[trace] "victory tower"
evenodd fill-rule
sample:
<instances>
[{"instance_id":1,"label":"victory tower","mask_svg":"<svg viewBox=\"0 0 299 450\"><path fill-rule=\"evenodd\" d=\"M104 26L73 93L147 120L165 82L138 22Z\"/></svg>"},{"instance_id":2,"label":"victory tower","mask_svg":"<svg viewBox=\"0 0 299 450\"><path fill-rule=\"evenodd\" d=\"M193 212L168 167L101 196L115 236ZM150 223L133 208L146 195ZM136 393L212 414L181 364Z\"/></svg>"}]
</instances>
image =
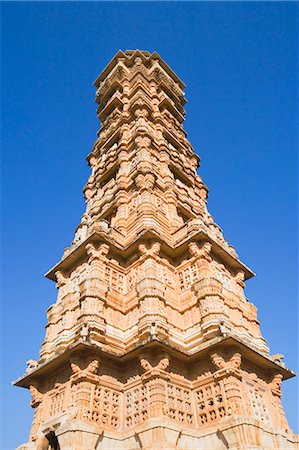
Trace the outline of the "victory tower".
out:
<instances>
[{"instance_id":1,"label":"victory tower","mask_svg":"<svg viewBox=\"0 0 299 450\"><path fill-rule=\"evenodd\" d=\"M117 53L95 82L97 110L101 125L94 148L87 158L92 171L84 190L86 209L70 247L65 250L61 259L45 276L57 283L58 301L49 307L45 341L42 346L39 361L30 361L26 374L14 384L30 389L34 416L29 442L18 449L59 450L216 449L295 449L298 442L288 426L281 402L281 380L294 376L281 362L281 355L271 356L265 340L261 334L255 306L244 296L244 282L254 275L239 259L235 250L224 238L221 230L207 210L207 188L196 171L200 163L182 127L185 114L184 85L158 54L135 50Z\"/></svg>"}]
</instances>

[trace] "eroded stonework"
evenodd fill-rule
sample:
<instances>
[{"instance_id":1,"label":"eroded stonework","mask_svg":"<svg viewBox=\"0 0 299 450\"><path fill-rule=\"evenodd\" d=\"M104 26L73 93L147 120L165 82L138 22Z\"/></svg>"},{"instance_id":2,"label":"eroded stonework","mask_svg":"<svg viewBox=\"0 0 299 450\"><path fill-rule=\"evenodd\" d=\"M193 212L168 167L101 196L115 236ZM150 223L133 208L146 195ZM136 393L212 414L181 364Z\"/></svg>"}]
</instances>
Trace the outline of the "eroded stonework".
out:
<instances>
[{"instance_id":1,"label":"eroded stonework","mask_svg":"<svg viewBox=\"0 0 299 450\"><path fill-rule=\"evenodd\" d=\"M30 389L34 416L29 442L18 449L104 450L167 449L297 449L298 441L289 428L281 402L281 381L294 375L284 367L281 355L270 356L268 347L260 331L256 308L244 295L245 281L254 275L239 259L235 250L224 238L221 230L207 210L207 188L196 171L200 163L182 127L185 113L184 84L157 54L138 51L118 52L95 82L99 117L101 124L96 143L87 158L92 171L84 190L86 209L70 247L66 249L59 263L46 274L55 281L58 291L57 301L47 311L48 321L39 361L29 360L26 374L15 383Z\"/></svg>"}]
</instances>

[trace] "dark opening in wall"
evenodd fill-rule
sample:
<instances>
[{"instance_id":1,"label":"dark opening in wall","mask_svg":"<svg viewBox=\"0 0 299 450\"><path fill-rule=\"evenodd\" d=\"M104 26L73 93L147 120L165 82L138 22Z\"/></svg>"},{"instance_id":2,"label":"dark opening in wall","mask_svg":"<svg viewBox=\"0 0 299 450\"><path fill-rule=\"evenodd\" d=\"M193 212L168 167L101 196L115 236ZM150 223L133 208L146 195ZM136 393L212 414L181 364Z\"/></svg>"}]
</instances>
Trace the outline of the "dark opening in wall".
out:
<instances>
[{"instance_id":1,"label":"dark opening in wall","mask_svg":"<svg viewBox=\"0 0 299 450\"><path fill-rule=\"evenodd\" d=\"M101 180L100 185L100 187L102 187L106 184L111 180L114 178L116 178L117 173L119 169L119 165L117 165L113 167L105 174Z\"/></svg>"},{"instance_id":2,"label":"dark opening in wall","mask_svg":"<svg viewBox=\"0 0 299 450\"><path fill-rule=\"evenodd\" d=\"M187 177L181 172L176 168L174 166L170 166L170 169L174 176L175 180L178 180L182 183L188 187L191 187L192 185Z\"/></svg>"},{"instance_id":3,"label":"dark opening in wall","mask_svg":"<svg viewBox=\"0 0 299 450\"><path fill-rule=\"evenodd\" d=\"M186 223L191 217L192 219L192 215L190 214L185 210L181 208L177 208L177 212L179 216L180 217L182 218L184 223Z\"/></svg>"},{"instance_id":4,"label":"dark opening in wall","mask_svg":"<svg viewBox=\"0 0 299 450\"><path fill-rule=\"evenodd\" d=\"M113 225L112 220L113 222L113 219L116 215L117 210L115 209L117 208L113 208L113 209L107 212L108 213L101 218L105 220L105 221L109 223L109 225Z\"/></svg>"},{"instance_id":5,"label":"dark opening in wall","mask_svg":"<svg viewBox=\"0 0 299 450\"><path fill-rule=\"evenodd\" d=\"M54 431L52 431L46 435L46 437L49 443L48 449L51 450L60 450L60 446L57 438Z\"/></svg>"}]
</instances>

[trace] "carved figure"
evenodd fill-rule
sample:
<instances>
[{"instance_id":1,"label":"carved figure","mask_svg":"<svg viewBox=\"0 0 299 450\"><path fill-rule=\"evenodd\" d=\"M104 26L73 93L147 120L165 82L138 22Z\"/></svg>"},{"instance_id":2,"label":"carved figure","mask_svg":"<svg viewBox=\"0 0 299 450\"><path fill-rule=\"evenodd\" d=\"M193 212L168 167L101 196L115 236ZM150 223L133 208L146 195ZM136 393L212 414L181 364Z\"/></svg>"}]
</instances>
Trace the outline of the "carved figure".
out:
<instances>
[{"instance_id":1,"label":"carved figure","mask_svg":"<svg viewBox=\"0 0 299 450\"><path fill-rule=\"evenodd\" d=\"M81 368L75 363L71 363L71 368L73 373L76 373L81 372Z\"/></svg>"},{"instance_id":2,"label":"carved figure","mask_svg":"<svg viewBox=\"0 0 299 450\"><path fill-rule=\"evenodd\" d=\"M138 249L141 255L159 255L161 247L161 246L160 242L154 242L150 248L147 248L145 244L140 244L138 247Z\"/></svg>"},{"instance_id":3,"label":"carved figure","mask_svg":"<svg viewBox=\"0 0 299 450\"><path fill-rule=\"evenodd\" d=\"M141 358L140 361L140 363L143 369L147 371L153 369L153 367L145 358Z\"/></svg>"},{"instance_id":4,"label":"carved figure","mask_svg":"<svg viewBox=\"0 0 299 450\"><path fill-rule=\"evenodd\" d=\"M195 256L206 259L206 260L211 261L212 259L210 255L212 248L212 246L210 242L205 242L200 248L196 243L192 242L189 245L189 251L192 256Z\"/></svg>"},{"instance_id":5,"label":"carved figure","mask_svg":"<svg viewBox=\"0 0 299 450\"><path fill-rule=\"evenodd\" d=\"M225 321L222 320L219 325L219 330L220 334L224 336L228 334L229 330L227 328L225 324Z\"/></svg>"},{"instance_id":6,"label":"carved figure","mask_svg":"<svg viewBox=\"0 0 299 450\"><path fill-rule=\"evenodd\" d=\"M106 256L109 252L109 246L106 244L101 244L97 250L94 245L95 244L90 243L86 245L86 250L87 254L91 261L98 258L103 255L104 256Z\"/></svg>"},{"instance_id":7,"label":"carved figure","mask_svg":"<svg viewBox=\"0 0 299 450\"><path fill-rule=\"evenodd\" d=\"M97 258L97 256L99 256L98 252L93 244L90 243L86 245L86 251L89 258L92 259Z\"/></svg>"},{"instance_id":8,"label":"carved figure","mask_svg":"<svg viewBox=\"0 0 299 450\"><path fill-rule=\"evenodd\" d=\"M66 284L67 280L67 277L64 276L61 271L57 271L55 274L57 282L56 286L58 287L56 288L59 288Z\"/></svg>"},{"instance_id":9,"label":"carved figure","mask_svg":"<svg viewBox=\"0 0 299 450\"><path fill-rule=\"evenodd\" d=\"M38 366L38 362L35 360L31 359L26 362L26 363L28 367L27 366L27 370L30 370L36 368Z\"/></svg>"},{"instance_id":10,"label":"carved figure","mask_svg":"<svg viewBox=\"0 0 299 450\"><path fill-rule=\"evenodd\" d=\"M194 242L190 242L188 248L191 256L197 256L199 253L199 249L198 245Z\"/></svg>"},{"instance_id":11,"label":"carved figure","mask_svg":"<svg viewBox=\"0 0 299 450\"><path fill-rule=\"evenodd\" d=\"M143 189L150 190L154 187L155 179L154 175L150 174L152 173L150 173L144 174L139 174L135 179L136 184L138 188L138 189L143 190ZM147 162L139 162L139 168L142 168L143 165L143 170L149 170L148 167L149 163Z\"/></svg>"},{"instance_id":12,"label":"carved figure","mask_svg":"<svg viewBox=\"0 0 299 450\"><path fill-rule=\"evenodd\" d=\"M78 372L87 373L91 373L95 374L97 371L99 367L99 361L97 360L93 360L93 361L89 363L87 367L85 369L81 369L79 365L74 362L71 362L71 368L73 373L80 373Z\"/></svg>"},{"instance_id":13,"label":"carved figure","mask_svg":"<svg viewBox=\"0 0 299 450\"><path fill-rule=\"evenodd\" d=\"M151 144L151 140L150 138L146 136L144 137L138 136L137 138L136 136L135 142L138 146L140 148L149 148L150 144Z\"/></svg>"},{"instance_id":14,"label":"carved figure","mask_svg":"<svg viewBox=\"0 0 299 450\"><path fill-rule=\"evenodd\" d=\"M216 369L231 368L239 369L241 365L241 354L239 353L234 353L230 358L228 361L225 361L223 357L217 353L213 353L210 357Z\"/></svg>"},{"instance_id":15,"label":"carved figure","mask_svg":"<svg viewBox=\"0 0 299 450\"><path fill-rule=\"evenodd\" d=\"M66 258L69 254L71 250L70 251L70 247L66 247L64 250L62 257L62 259Z\"/></svg>"},{"instance_id":16,"label":"carved figure","mask_svg":"<svg viewBox=\"0 0 299 450\"><path fill-rule=\"evenodd\" d=\"M167 370L165 369L169 366L170 360L169 362L169 358L165 357L166 358L161 359L158 364L154 367L149 363L149 361L144 358L140 358L140 363L142 367L145 371L154 370L152 369L161 370Z\"/></svg>"},{"instance_id":17,"label":"carved figure","mask_svg":"<svg viewBox=\"0 0 299 450\"><path fill-rule=\"evenodd\" d=\"M282 360L284 359L284 355L282 354L276 353L278 354L273 354L271 357L272 361L280 364L284 366L285 366L284 362Z\"/></svg>"},{"instance_id":18,"label":"carved figure","mask_svg":"<svg viewBox=\"0 0 299 450\"><path fill-rule=\"evenodd\" d=\"M91 228L92 232L99 233L103 232L108 233L111 231L110 228L109 224L106 220L102 219L102 220L95 222L91 225ZM92 212L95 214L95 211Z\"/></svg>"},{"instance_id":19,"label":"carved figure","mask_svg":"<svg viewBox=\"0 0 299 450\"><path fill-rule=\"evenodd\" d=\"M214 353L211 355L211 359L214 365L217 369L221 369L225 367L226 367L226 365L225 361L223 357L216 353Z\"/></svg>"},{"instance_id":20,"label":"carved figure","mask_svg":"<svg viewBox=\"0 0 299 450\"><path fill-rule=\"evenodd\" d=\"M235 279L238 284L242 287L244 288L245 286L244 279L245 281L245 275L244 271L240 271L235 275Z\"/></svg>"},{"instance_id":21,"label":"carved figure","mask_svg":"<svg viewBox=\"0 0 299 450\"><path fill-rule=\"evenodd\" d=\"M234 353L231 357L229 361L229 365L235 368L239 369L241 365L241 354L239 353Z\"/></svg>"},{"instance_id":22,"label":"carved figure","mask_svg":"<svg viewBox=\"0 0 299 450\"><path fill-rule=\"evenodd\" d=\"M276 374L273 378L273 379L270 384L271 386L272 392L273 390L277 391L280 391L281 389L282 384L283 376L282 374Z\"/></svg>"},{"instance_id":23,"label":"carved figure","mask_svg":"<svg viewBox=\"0 0 299 450\"><path fill-rule=\"evenodd\" d=\"M148 250L145 244L140 244L138 247L138 249L141 255L148 254Z\"/></svg>"},{"instance_id":24,"label":"carved figure","mask_svg":"<svg viewBox=\"0 0 299 450\"><path fill-rule=\"evenodd\" d=\"M151 325L150 330L150 335L152 339L158 338L157 337L157 326L155 322L154 321Z\"/></svg>"},{"instance_id":25,"label":"carved figure","mask_svg":"<svg viewBox=\"0 0 299 450\"><path fill-rule=\"evenodd\" d=\"M161 247L161 243L159 242L155 242L154 244L153 242L151 249L150 249L152 254L159 255Z\"/></svg>"},{"instance_id":26,"label":"carved figure","mask_svg":"<svg viewBox=\"0 0 299 450\"><path fill-rule=\"evenodd\" d=\"M91 218L90 217L87 213L84 213L82 216L80 224L85 225L89 224L91 222Z\"/></svg>"},{"instance_id":27,"label":"carved figure","mask_svg":"<svg viewBox=\"0 0 299 450\"><path fill-rule=\"evenodd\" d=\"M80 335L84 341L87 341L89 337L89 329L87 324L85 323L84 323L80 332Z\"/></svg>"},{"instance_id":28,"label":"carved figure","mask_svg":"<svg viewBox=\"0 0 299 450\"><path fill-rule=\"evenodd\" d=\"M32 406L36 405L42 402L43 398L43 396L38 390L35 386L31 385L29 389L30 389L30 393L32 398L31 405L32 403Z\"/></svg>"},{"instance_id":29,"label":"carved figure","mask_svg":"<svg viewBox=\"0 0 299 450\"><path fill-rule=\"evenodd\" d=\"M85 370L87 372L92 373L96 373L99 367L99 362L98 360L94 360L90 363L89 364Z\"/></svg>"},{"instance_id":30,"label":"carved figure","mask_svg":"<svg viewBox=\"0 0 299 450\"><path fill-rule=\"evenodd\" d=\"M165 369L169 366L170 360L169 362L169 358L166 357L162 359L155 368L161 370L167 370Z\"/></svg>"}]
</instances>

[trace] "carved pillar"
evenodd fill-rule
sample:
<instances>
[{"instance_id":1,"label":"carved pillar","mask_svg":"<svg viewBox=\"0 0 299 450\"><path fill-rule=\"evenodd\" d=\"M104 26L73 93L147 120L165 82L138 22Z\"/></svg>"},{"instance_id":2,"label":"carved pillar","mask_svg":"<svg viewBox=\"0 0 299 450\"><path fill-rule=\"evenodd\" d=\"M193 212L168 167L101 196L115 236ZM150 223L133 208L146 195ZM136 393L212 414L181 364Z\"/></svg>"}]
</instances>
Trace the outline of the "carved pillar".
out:
<instances>
[{"instance_id":1,"label":"carved pillar","mask_svg":"<svg viewBox=\"0 0 299 450\"><path fill-rule=\"evenodd\" d=\"M217 380L222 379L228 408L227 415L245 415L246 413L243 402L242 389L242 375L240 370L241 364L241 353L235 352L226 362L223 357L217 353L213 353L211 356L211 359L214 365L218 369L212 376Z\"/></svg>"},{"instance_id":2,"label":"carved pillar","mask_svg":"<svg viewBox=\"0 0 299 450\"><path fill-rule=\"evenodd\" d=\"M162 417L167 408L166 393L167 382L160 377L156 377L151 379L148 384L149 388L149 418Z\"/></svg>"},{"instance_id":3,"label":"carved pillar","mask_svg":"<svg viewBox=\"0 0 299 450\"><path fill-rule=\"evenodd\" d=\"M156 208L152 200L152 192L155 182L155 176L151 173L143 173L148 171L143 161L138 163L138 167L141 173L139 173L135 179L135 182L140 192L141 200L138 206L137 211L140 218L144 216L148 217L149 215L152 219L156 219Z\"/></svg>"},{"instance_id":4,"label":"carved pillar","mask_svg":"<svg viewBox=\"0 0 299 450\"><path fill-rule=\"evenodd\" d=\"M114 221L114 226L120 230L125 229L127 220L127 211L128 193L126 192L127 186L127 177L129 166L128 158L128 154L124 148L119 154L119 168L117 176L118 190L115 196L116 201L115 204L117 208L116 215Z\"/></svg>"},{"instance_id":5,"label":"carved pillar","mask_svg":"<svg viewBox=\"0 0 299 450\"><path fill-rule=\"evenodd\" d=\"M114 227L117 227L120 231L126 229L127 219L127 204L128 198L126 190L122 190L118 192L116 196L116 200L117 210L114 223Z\"/></svg>"},{"instance_id":6,"label":"carved pillar","mask_svg":"<svg viewBox=\"0 0 299 450\"><path fill-rule=\"evenodd\" d=\"M218 293L221 289L221 283L216 280L211 278L205 280L201 280L194 284L194 288L198 297L199 307L202 319L202 329L206 339L211 338L219 334L219 327L223 319L224 313L224 302L222 298Z\"/></svg>"},{"instance_id":7,"label":"carved pillar","mask_svg":"<svg viewBox=\"0 0 299 450\"><path fill-rule=\"evenodd\" d=\"M238 373L234 373L228 376L223 379L226 396L227 400L228 408L228 415L240 415L245 414L242 397L242 384L239 377Z\"/></svg>"},{"instance_id":8,"label":"carved pillar","mask_svg":"<svg viewBox=\"0 0 299 450\"><path fill-rule=\"evenodd\" d=\"M38 437L37 437L40 424L41 424L42 412L42 407L43 395L38 391L36 387L32 386L30 386L30 391L32 398L30 405L34 410L34 414L31 431L29 441L32 442L36 442Z\"/></svg>"},{"instance_id":9,"label":"carved pillar","mask_svg":"<svg viewBox=\"0 0 299 450\"><path fill-rule=\"evenodd\" d=\"M74 414L77 419L90 419L92 412L92 407L91 403L93 386L99 384L100 379L98 375L95 374L99 365L99 361L95 360L88 365L86 369L82 370L80 368L76 363L71 363L72 370L74 373L71 377L71 384L73 392L74 404Z\"/></svg>"},{"instance_id":10,"label":"carved pillar","mask_svg":"<svg viewBox=\"0 0 299 450\"><path fill-rule=\"evenodd\" d=\"M164 197L167 204L168 210L168 214L169 220L172 226L174 227L178 227L182 224L177 212L177 201L176 196L173 190L168 190L164 192Z\"/></svg>"},{"instance_id":11,"label":"carved pillar","mask_svg":"<svg viewBox=\"0 0 299 450\"><path fill-rule=\"evenodd\" d=\"M140 316L138 322L138 335L140 340L145 339L156 339L154 338L167 339L167 330L166 323L165 319L163 315L164 308L164 304L160 297L149 295L141 298L140 303ZM146 288L141 283L137 288L139 292ZM147 289L152 289L152 286L147 286ZM155 284L156 279L151 281Z\"/></svg>"},{"instance_id":12,"label":"carved pillar","mask_svg":"<svg viewBox=\"0 0 299 450\"><path fill-rule=\"evenodd\" d=\"M289 427L284 411L281 400L282 395L281 388L283 376L280 374L276 374L270 384L271 394L272 392L273 398L273 404L276 414L278 426L284 429L284 431L289 432Z\"/></svg>"},{"instance_id":13,"label":"carved pillar","mask_svg":"<svg viewBox=\"0 0 299 450\"><path fill-rule=\"evenodd\" d=\"M221 282L214 278L210 266L212 259L211 255L212 247L211 242L205 242L200 248L196 243L192 242L189 245L189 251L196 263L199 276L199 280L194 284L193 289L195 290L202 319L202 329L206 339L211 338L218 334L219 334L219 327L225 314L225 308L222 296L222 286Z\"/></svg>"},{"instance_id":14,"label":"carved pillar","mask_svg":"<svg viewBox=\"0 0 299 450\"><path fill-rule=\"evenodd\" d=\"M169 381L170 377L166 370L169 364L169 358L164 356L154 368L145 358L140 359L141 366L147 371L142 376L142 381L147 383L149 392L149 397L148 418L153 420L156 425L154 428L143 429L138 432L138 438L140 442L140 448L146 450L150 450L154 448L167 450L176 449L179 436L180 436L180 428L176 424L168 425L166 426L163 422L163 418L166 418L168 413L167 394L167 382Z\"/></svg>"},{"instance_id":15,"label":"carved pillar","mask_svg":"<svg viewBox=\"0 0 299 450\"><path fill-rule=\"evenodd\" d=\"M157 418L162 417L166 414L167 410L167 380L169 380L169 374L165 371L169 364L169 358L164 356L160 361L154 368L145 358L141 358L140 361L141 366L146 370L145 374L142 377L143 382L147 383L149 391L149 407L148 418Z\"/></svg>"},{"instance_id":16,"label":"carved pillar","mask_svg":"<svg viewBox=\"0 0 299 450\"><path fill-rule=\"evenodd\" d=\"M90 266L90 278L93 279L102 280L104 279L103 270L103 262L101 261L101 257L106 257L109 251L109 246L106 244L101 244L97 250L93 244L87 244L86 247L87 254L89 258L88 262Z\"/></svg>"},{"instance_id":17,"label":"carved pillar","mask_svg":"<svg viewBox=\"0 0 299 450\"><path fill-rule=\"evenodd\" d=\"M96 340L100 340L105 330L105 326L102 314L105 295L107 291L107 286L104 280L104 264L102 260L109 252L109 246L105 244L101 244L97 250L93 244L88 244L86 248L89 259L90 270L88 278L82 281L79 286L80 292L81 322L85 323L89 323L89 331L93 331L93 338Z\"/></svg>"},{"instance_id":18,"label":"carved pillar","mask_svg":"<svg viewBox=\"0 0 299 450\"><path fill-rule=\"evenodd\" d=\"M144 244L140 244L138 248L140 253L147 256L143 263L143 279L135 286L140 300L140 307L141 313L138 325L139 329L139 338L141 341L143 334L146 339L149 334L156 338L158 336L164 340L167 336L166 320L164 312L164 307L165 285L162 281L158 279L158 268L157 257L160 251L160 242L154 242L149 249ZM152 328L155 328L155 332L151 333Z\"/></svg>"}]
</instances>

